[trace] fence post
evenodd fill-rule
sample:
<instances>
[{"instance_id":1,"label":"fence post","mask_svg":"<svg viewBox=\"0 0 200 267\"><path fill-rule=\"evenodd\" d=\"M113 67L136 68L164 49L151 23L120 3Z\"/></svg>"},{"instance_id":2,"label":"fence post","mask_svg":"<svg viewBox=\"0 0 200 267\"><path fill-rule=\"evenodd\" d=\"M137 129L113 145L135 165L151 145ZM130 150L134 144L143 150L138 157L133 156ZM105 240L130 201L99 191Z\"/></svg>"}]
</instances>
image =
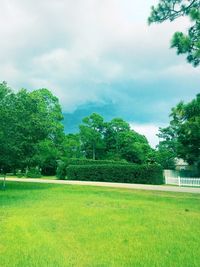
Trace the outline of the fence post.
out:
<instances>
[{"instance_id":1,"label":"fence post","mask_svg":"<svg viewBox=\"0 0 200 267\"><path fill-rule=\"evenodd\" d=\"M181 180L179 175L178 177L178 182L179 188L181 185Z\"/></svg>"}]
</instances>

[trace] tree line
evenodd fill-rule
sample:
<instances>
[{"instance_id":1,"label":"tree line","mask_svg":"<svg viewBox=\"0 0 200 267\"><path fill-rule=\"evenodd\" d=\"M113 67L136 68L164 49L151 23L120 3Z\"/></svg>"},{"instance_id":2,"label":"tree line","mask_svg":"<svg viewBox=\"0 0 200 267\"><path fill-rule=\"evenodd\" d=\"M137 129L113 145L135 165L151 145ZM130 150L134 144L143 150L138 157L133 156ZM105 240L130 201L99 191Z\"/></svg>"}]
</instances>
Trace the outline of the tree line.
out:
<instances>
[{"instance_id":1,"label":"tree line","mask_svg":"<svg viewBox=\"0 0 200 267\"><path fill-rule=\"evenodd\" d=\"M125 161L140 164L150 164L155 162L163 166L163 168L175 168L175 158L179 157L200 168L200 95L190 102L186 104L182 102L172 109L170 126L161 129L159 134L160 142L156 149L151 148L145 136L134 131L127 122L120 118L115 118L108 122L100 115L96 113L84 118L79 127L79 133L65 134L64 130L62 110L58 99L47 89L41 89L30 92L25 89L14 92L4 81L0 85L0 169L7 172L15 172L20 169L24 172L28 169L37 167L46 175L55 175L58 162L64 158L83 158L97 160L106 160Z\"/></svg>"}]
</instances>

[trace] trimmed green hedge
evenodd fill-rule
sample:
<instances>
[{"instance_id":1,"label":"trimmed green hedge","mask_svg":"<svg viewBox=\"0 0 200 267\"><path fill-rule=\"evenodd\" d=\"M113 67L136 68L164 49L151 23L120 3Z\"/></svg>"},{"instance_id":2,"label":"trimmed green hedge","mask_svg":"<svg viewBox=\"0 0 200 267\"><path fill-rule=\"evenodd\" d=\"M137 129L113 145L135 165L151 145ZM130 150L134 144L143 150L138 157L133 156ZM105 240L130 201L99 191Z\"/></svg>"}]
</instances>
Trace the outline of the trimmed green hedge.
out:
<instances>
[{"instance_id":1,"label":"trimmed green hedge","mask_svg":"<svg viewBox=\"0 0 200 267\"><path fill-rule=\"evenodd\" d=\"M68 166L67 171L67 176L69 180L92 181L113 182L126 183L149 184L163 184L164 182L163 174L163 170L161 166L156 164L148 165L136 165L132 164L120 165L113 164L101 165L78 165L77 166L73 165Z\"/></svg>"},{"instance_id":2,"label":"trimmed green hedge","mask_svg":"<svg viewBox=\"0 0 200 267\"><path fill-rule=\"evenodd\" d=\"M100 165L115 164L119 164L123 165L125 164L129 164L128 162L124 161L120 161L104 160L100 160L84 159L70 159L66 160L66 162L68 165Z\"/></svg>"},{"instance_id":3,"label":"trimmed green hedge","mask_svg":"<svg viewBox=\"0 0 200 267\"><path fill-rule=\"evenodd\" d=\"M60 160L62 161L58 162L58 168L57 166L56 176L60 179L65 179L65 178L67 175L67 167L71 165L82 165L104 165L111 164L115 165L120 163L122 165L127 164L125 165L130 164L125 161L119 161L103 160L99 160L81 159L66 159L64 160Z\"/></svg>"}]
</instances>

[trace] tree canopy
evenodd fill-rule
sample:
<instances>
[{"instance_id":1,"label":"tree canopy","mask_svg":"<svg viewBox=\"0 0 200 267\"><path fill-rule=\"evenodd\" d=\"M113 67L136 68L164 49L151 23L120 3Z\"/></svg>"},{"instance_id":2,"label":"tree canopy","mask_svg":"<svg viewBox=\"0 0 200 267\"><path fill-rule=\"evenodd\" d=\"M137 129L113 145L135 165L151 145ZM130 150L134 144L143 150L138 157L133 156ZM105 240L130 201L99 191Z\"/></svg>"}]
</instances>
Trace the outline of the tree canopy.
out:
<instances>
[{"instance_id":1,"label":"tree canopy","mask_svg":"<svg viewBox=\"0 0 200 267\"><path fill-rule=\"evenodd\" d=\"M177 106L173 108L170 116L172 119L169 126L160 130L159 136L162 140L160 145L165 147L172 154L183 159L189 163L195 165L200 171L200 94L198 94L195 99L188 103L180 102Z\"/></svg>"},{"instance_id":2,"label":"tree canopy","mask_svg":"<svg viewBox=\"0 0 200 267\"><path fill-rule=\"evenodd\" d=\"M167 20L172 21L182 16L188 16L192 22L192 26L188 30L187 34L180 32L176 32L173 37L171 43L171 47L177 49L177 54L187 54L187 61L192 64L196 67L200 64L200 0L160 0L157 6L153 6L152 8L150 17L148 19L149 24L154 23L161 23Z\"/></svg>"},{"instance_id":3,"label":"tree canopy","mask_svg":"<svg viewBox=\"0 0 200 267\"><path fill-rule=\"evenodd\" d=\"M63 119L61 107L57 98L47 89L42 89L31 91L24 89L14 92L4 81L0 86L0 168L9 171L15 171L18 169L24 171L28 168L41 168L44 174L54 174L58 161L64 158L80 158L97 159L124 160L135 163L143 163L147 162L152 150L146 138L132 130L127 122L120 118L115 118L106 123L101 115L94 113L84 118L80 126L79 133L73 134L65 134L62 119Z\"/></svg>"},{"instance_id":4,"label":"tree canopy","mask_svg":"<svg viewBox=\"0 0 200 267\"><path fill-rule=\"evenodd\" d=\"M103 117L96 113L94 113L89 116L84 118L82 121L82 123L79 128L80 128L80 134L82 145L83 150L86 157L91 158L95 160L101 158L101 152L104 148L104 142L103 137L104 127L105 125Z\"/></svg>"},{"instance_id":5,"label":"tree canopy","mask_svg":"<svg viewBox=\"0 0 200 267\"><path fill-rule=\"evenodd\" d=\"M89 116L83 119L83 122L80 126L80 137L82 148L84 153L87 158L98 159L123 160L130 161L128 162L142 163L147 162L151 151L151 148L146 138L132 130L127 122L120 118L114 118L109 122L105 122L102 116L98 114L94 113Z\"/></svg>"},{"instance_id":6,"label":"tree canopy","mask_svg":"<svg viewBox=\"0 0 200 267\"><path fill-rule=\"evenodd\" d=\"M14 91L9 88L5 82L0 84L0 126L1 124L0 133L0 162L1 168L8 169L17 169L15 168L25 169L26 167L41 166L41 162L47 160L50 156L49 152L56 150L55 155L52 157L55 158L58 153L60 144L61 144L64 137L64 128L62 124L62 112L57 98L51 94L51 92L46 89L41 89L29 92L25 89L22 89L15 93ZM47 159L41 158L42 154Z\"/></svg>"},{"instance_id":7,"label":"tree canopy","mask_svg":"<svg viewBox=\"0 0 200 267\"><path fill-rule=\"evenodd\" d=\"M174 159L179 156L190 164L196 166L200 171L200 94L197 95L195 99L188 103L181 102L173 108L170 116L171 121L169 126L161 129L159 134L160 142L157 150L152 149L147 141L146 137L136 132L130 127L129 123L120 118L114 118L110 121L105 121L101 115L94 113L84 118L80 126L78 133L65 134L62 121L63 117L61 107L57 98L47 89L42 89L31 91L24 89L14 92L4 81L0 86L0 169L7 171L15 171L19 169L23 170L37 167L42 169L43 174L54 174L59 160L73 158L83 158L96 160L112 160L123 161L139 164L156 162L160 164L165 168L174 168Z\"/></svg>"}]
</instances>

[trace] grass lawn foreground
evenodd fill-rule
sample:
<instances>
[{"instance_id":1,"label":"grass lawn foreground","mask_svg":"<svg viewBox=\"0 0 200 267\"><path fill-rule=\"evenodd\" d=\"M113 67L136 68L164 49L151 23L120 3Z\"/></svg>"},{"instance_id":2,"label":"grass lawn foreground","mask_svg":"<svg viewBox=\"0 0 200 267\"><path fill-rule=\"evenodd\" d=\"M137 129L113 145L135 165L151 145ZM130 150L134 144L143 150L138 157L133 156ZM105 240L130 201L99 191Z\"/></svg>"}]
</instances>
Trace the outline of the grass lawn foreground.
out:
<instances>
[{"instance_id":1,"label":"grass lawn foreground","mask_svg":"<svg viewBox=\"0 0 200 267\"><path fill-rule=\"evenodd\" d=\"M176 193L105 188L65 185L57 185L8 182L6 191L0 190L0 267L55 267L76 266L99 267L108 266L119 267L123 266L148 267L200 267L200 195Z\"/></svg>"}]
</instances>

